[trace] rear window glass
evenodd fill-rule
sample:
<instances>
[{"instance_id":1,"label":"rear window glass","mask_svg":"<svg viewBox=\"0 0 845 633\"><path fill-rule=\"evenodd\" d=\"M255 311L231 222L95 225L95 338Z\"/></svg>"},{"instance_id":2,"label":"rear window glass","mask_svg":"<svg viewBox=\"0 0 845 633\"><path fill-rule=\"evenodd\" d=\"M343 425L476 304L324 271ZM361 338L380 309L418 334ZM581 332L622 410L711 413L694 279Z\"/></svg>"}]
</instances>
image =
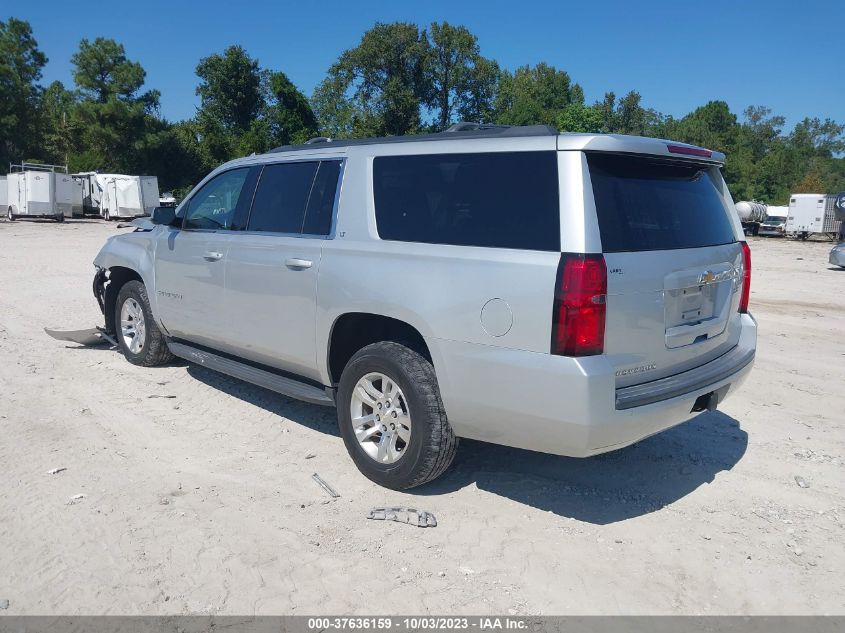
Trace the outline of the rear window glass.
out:
<instances>
[{"instance_id":1,"label":"rear window glass","mask_svg":"<svg viewBox=\"0 0 845 633\"><path fill-rule=\"evenodd\" d=\"M560 220L556 152L519 152L377 157L374 161L374 196L378 233L383 240L549 251L560 251Z\"/></svg>"},{"instance_id":2,"label":"rear window glass","mask_svg":"<svg viewBox=\"0 0 845 633\"><path fill-rule=\"evenodd\" d=\"M588 161L604 252L644 251L695 248L735 242L732 224L707 166L691 163L654 159L646 157L588 153Z\"/></svg>"}]
</instances>

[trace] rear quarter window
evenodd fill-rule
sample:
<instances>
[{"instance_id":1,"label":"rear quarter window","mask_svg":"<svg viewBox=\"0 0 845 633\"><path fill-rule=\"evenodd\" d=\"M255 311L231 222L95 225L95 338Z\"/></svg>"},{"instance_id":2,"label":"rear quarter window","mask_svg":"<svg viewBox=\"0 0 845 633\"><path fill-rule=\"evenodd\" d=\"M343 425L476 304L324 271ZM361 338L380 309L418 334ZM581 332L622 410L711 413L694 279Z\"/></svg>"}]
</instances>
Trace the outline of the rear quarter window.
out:
<instances>
[{"instance_id":1,"label":"rear quarter window","mask_svg":"<svg viewBox=\"0 0 845 633\"><path fill-rule=\"evenodd\" d=\"M560 251L560 218L556 154L552 152L450 154L378 157L374 159L374 199L378 235L385 240L546 251Z\"/></svg>"},{"instance_id":2,"label":"rear quarter window","mask_svg":"<svg viewBox=\"0 0 845 633\"><path fill-rule=\"evenodd\" d=\"M722 177L711 173L711 166L686 162L665 160L641 156L588 153L587 157L604 253L698 248L736 242L732 223L713 179Z\"/></svg>"}]
</instances>

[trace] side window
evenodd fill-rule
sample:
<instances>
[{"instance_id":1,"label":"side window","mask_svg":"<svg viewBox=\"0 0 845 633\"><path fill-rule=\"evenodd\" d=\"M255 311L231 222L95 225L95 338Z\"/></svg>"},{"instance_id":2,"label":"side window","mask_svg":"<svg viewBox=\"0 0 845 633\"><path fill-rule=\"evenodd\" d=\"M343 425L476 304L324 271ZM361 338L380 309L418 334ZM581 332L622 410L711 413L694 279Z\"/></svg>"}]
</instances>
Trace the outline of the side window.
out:
<instances>
[{"instance_id":1,"label":"side window","mask_svg":"<svg viewBox=\"0 0 845 633\"><path fill-rule=\"evenodd\" d=\"M556 151L535 152L388 156L374 158L373 188L377 229L382 240L549 251L560 249L560 218Z\"/></svg>"},{"instance_id":2,"label":"side window","mask_svg":"<svg viewBox=\"0 0 845 633\"><path fill-rule=\"evenodd\" d=\"M340 161L322 161L320 165L312 187L302 231L303 234L310 235L327 236L331 231L332 217L336 195L341 165Z\"/></svg>"},{"instance_id":3,"label":"side window","mask_svg":"<svg viewBox=\"0 0 845 633\"><path fill-rule=\"evenodd\" d=\"M182 228L191 229L230 230L232 227L238 202L249 172L249 168L241 168L222 173L204 185L190 200Z\"/></svg>"},{"instance_id":4,"label":"side window","mask_svg":"<svg viewBox=\"0 0 845 633\"><path fill-rule=\"evenodd\" d=\"M247 225L249 231L289 233L300 233L304 222L306 206L319 164L318 162L292 162L266 165L261 174Z\"/></svg>"}]
</instances>

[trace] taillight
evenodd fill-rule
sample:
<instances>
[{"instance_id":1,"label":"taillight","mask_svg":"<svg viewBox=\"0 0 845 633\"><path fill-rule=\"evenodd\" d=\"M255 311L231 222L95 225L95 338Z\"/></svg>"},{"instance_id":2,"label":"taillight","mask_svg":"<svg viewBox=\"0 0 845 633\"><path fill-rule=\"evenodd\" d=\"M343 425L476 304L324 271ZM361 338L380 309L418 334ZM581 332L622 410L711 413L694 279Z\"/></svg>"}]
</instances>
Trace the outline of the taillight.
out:
<instances>
[{"instance_id":1,"label":"taillight","mask_svg":"<svg viewBox=\"0 0 845 633\"><path fill-rule=\"evenodd\" d=\"M558 269L554 304L551 349L552 354L571 356L597 355L603 353L606 313L607 274L604 258L601 254L563 254Z\"/></svg>"},{"instance_id":2,"label":"taillight","mask_svg":"<svg viewBox=\"0 0 845 633\"><path fill-rule=\"evenodd\" d=\"M739 306L739 313L748 313L748 308L750 295L751 273L751 252L747 242L740 242L742 250L742 260L743 264L742 273L742 285Z\"/></svg>"}]
</instances>

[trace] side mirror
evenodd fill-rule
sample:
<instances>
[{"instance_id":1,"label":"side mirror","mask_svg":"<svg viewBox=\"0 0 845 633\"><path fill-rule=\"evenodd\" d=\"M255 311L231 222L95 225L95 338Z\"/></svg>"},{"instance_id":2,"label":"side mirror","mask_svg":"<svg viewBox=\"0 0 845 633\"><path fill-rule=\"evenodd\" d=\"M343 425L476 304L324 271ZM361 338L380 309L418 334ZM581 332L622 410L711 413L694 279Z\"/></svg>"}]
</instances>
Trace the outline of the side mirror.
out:
<instances>
[{"instance_id":1,"label":"side mirror","mask_svg":"<svg viewBox=\"0 0 845 633\"><path fill-rule=\"evenodd\" d=\"M176 219L175 207L157 207L153 209L150 218L151 222L156 225L161 225L174 226Z\"/></svg>"}]
</instances>

